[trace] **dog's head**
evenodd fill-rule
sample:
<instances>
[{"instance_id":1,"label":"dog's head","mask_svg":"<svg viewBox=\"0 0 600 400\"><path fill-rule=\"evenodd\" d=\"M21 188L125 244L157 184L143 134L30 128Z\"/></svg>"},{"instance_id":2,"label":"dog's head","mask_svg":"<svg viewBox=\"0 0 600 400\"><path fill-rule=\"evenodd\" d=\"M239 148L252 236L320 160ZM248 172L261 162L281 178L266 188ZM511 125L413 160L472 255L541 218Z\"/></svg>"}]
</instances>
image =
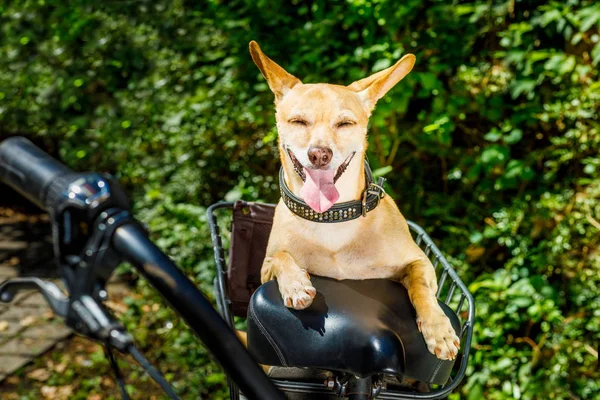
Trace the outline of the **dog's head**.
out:
<instances>
[{"instance_id":1,"label":"dog's head","mask_svg":"<svg viewBox=\"0 0 600 400\"><path fill-rule=\"evenodd\" d=\"M341 197L354 197L364 184L362 161L366 152L368 119L378 100L410 72L415 62L415 55L407 54L393 66L346 86L327 84L304 84L265 55L253 40L250 44L250 53L275 96L277 129L278 129L280 154L287 181L293 191L302 198L315 211L324 212L340 199L340 191L347 192Z\"/></svg>"}]
</instances>

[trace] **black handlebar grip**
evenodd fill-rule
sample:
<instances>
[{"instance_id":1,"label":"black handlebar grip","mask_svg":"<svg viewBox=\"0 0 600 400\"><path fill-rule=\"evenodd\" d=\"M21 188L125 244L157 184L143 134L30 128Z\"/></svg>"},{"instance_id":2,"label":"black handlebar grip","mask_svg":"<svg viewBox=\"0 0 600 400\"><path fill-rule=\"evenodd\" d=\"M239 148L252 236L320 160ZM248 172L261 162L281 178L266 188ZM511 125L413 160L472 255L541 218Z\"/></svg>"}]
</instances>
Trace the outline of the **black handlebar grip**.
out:
<instances>
[{"instance_id":1,"label":"black handlebar grip","mask_svg":"<svg viewBox=\"0 0 600 400\"><path fill-rule=\"evenodd\" d=\"M13 188L42 209L46 209L45 201L46 193L48 186L61 176L71 173L70 169L44 152L28 140L22 137L14 137L5 140L0 145L0 180Z\"/></svg>"}]
</instances>

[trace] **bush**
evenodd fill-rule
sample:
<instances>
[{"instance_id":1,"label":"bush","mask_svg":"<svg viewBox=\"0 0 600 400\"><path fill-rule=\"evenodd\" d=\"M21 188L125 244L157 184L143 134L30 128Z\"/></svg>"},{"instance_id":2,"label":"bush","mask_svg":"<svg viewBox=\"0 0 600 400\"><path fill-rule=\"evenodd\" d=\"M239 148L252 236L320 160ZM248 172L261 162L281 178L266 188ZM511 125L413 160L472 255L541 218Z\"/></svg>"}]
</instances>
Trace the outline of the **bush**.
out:
<instances>
[{"instance_id":1,"label":"bush","mask_svg":"<svg viewBox=\"0 0 600 400\"><path fill-rule=\"evenodd\" d=\"M276 201L278 164L271 92L249 58L247 42L257 40L268 54L305 82L347 83L388 66L407 51L417 55L416 69L378 105L370 125L370 160L388 179L388 188L407 217L423 224L440 243L476 297L477 315L473 356L466 381L453 398L485 399L592 398L600 392L597 351L600 334L600 221L600 124L599 33L600 5L592 1L539 2L519 1L426 2L422 1L349 0L343 3L295 0L290 3L246 0L197 2L50 2L17 1L0 6L0 122L4 136L24 134L44 142L48 149L58 149L64 162L80 170L90 169L114 172L133 196L138 216L148 223L158 241L202 288L208 291L214 273L203 207L221 198ZM223 382L199 344L179 325L158 335L163 346L154 356L165 359L185 396L222 396L213 390ZM149 321L148 334L172 317L167 311ZM141 283L142 304L154 295Z\"/></svg>"}]
</instances>

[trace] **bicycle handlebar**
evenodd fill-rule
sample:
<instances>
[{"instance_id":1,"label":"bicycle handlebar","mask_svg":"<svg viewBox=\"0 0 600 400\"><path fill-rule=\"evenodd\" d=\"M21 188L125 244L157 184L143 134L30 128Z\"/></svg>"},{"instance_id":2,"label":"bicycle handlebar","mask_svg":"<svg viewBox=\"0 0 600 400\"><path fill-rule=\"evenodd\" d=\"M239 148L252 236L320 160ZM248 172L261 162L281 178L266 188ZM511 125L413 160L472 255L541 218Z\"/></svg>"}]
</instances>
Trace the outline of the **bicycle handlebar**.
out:
<instances>
[{"instance_id":1,"label":"bicycle handlebar","mask_svg":"<svg viewBox=\"0 0 600 400\"><path fill-rule=\"evenodd\" d=\"M56 160L23 137L15 137L4 140L0 145L0 180L6 183L36 205L43 209L47 209L46 200L48 189L59 177L72 173L70 169Z\"/></svg>"}]
</instances>

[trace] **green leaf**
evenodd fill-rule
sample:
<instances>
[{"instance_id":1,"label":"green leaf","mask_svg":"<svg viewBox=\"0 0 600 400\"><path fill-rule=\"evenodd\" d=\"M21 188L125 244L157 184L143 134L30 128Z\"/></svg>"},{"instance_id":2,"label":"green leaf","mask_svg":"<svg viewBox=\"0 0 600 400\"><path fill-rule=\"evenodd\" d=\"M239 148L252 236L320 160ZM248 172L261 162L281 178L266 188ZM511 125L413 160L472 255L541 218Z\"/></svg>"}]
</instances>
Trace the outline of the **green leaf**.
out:
<instances>
[{"instance_id":1,"label":"green leaf","mask_svg":"<svg viewBox=\"0 0 600 400\"><path fill-rule=\"evenodd\" d=\"M593 48L591 52L592 60L593 65L596 66L600 63L600 40Z\"/></svg>"},{"instance_id":2,"label":"green leaf","mask_svg":"<svg viewBox=\"0 0 600 400\"><path fill-rule=\"evenodd\" d=\"M536 81L532 80L518 80L520 81L515 81L511 86L511 95L513 99L516 99L521 94L525 92L525 93L533 91L537 84Z\"/></svg>"},{"instance_id":3,"label":"green leaf","mask_svg":"<svg viewBox=\"0 0 600 400\"><path fill-rule=\"evenodd\" d=\"M391 66L392 63L391 60L386 58L387 59L380 59L375 62L372 68L373 73L374 72L377 72L387 68Z\"/></svg>"},{"instance_id":4,"label":"green leaf","mask_svg":"<svg viewBox=\"0 0 600 400\"><path fill-rule=\"evenodd\" d=\"M593 11L586 17L581 21L580 27L580 31L583 32L587 32L593 25L597 23L600 18L600 9L599 11L597 7L594 13L594 11Z\"/></svg>"},{"instance_id":5,"label":"green leaf","mask_svg":"<svg viewBox=\"0 0 600 400\"><path fill-rule=\"evenodd\" d=\"M575 68L576 62L575 58L574 56L570 56L565 59L565 60L560 66L558 73L561 75L563 75L570 72Z\"/></svg>"},{"instance_id":6,"label":"green leaf","mask_svg":"<svg viewBox=\"0 0 600 400\"><path fill-rule=\"evenodd\" d=\"M508 158L509 151L507 147L497 145L493 145L483 150L481 154L481 160L483 164L500 164L505 162Z\"/></svg>"},{"instance_id":7,"label":"green leaf","mask_svg":"<svg viewBox=\"0 0 600 400\"><path fill-rule=\"evenodd\" d=\"M373 170L372 173L374 178L376 178L384 176L393 170L393 167L391 166L386 166Z\"/></svg>"},{"instance_id":8,"label":"green leaf","mask_svg":"<svg viewBox=\"0 0 600 400\"><path fill-rule=\"evenodd\" d=\"M518 129L513 129L509 134L509 135L503 137L503 141L508 144L513 144L517 143L522 139L523 135L523 134L522 130Z\"/></svg>"},{"instance_id":9,"label":"green leaf","mask_svg":"<svg viewBox=\"0 0 600 400\"><path fill-rule=\"evenodd\" d=\"M595 174L596 170L596 166L591 164L586 164L583 170L586 174L592 175Z\"/></svg>"},{"instance_id":10,"label":"green leaf","mask_svg":"<svg viewBox=\"0 0 600 400\"><path fill-rule=\"evenodd\" d=\"M498 130L495 128L492 129L492 130L485 135L484 134L484 139L491 142L496 142L502 138L502 133Z\"/></svg>"},{"instance_id":11,"label":"green leaf","mask_svg":"<svg viewBox=\"0 0 600 400\"><path fill-rule=\"evenodd\" d=\"M530 298L524 297L520 297L512 300L511 299L511 303L520 308L528 307L532 303L532 299Z\"/></svg>"},{"instance_id":12,"label":"green leaf","mask_svg":"<svg viewBox=\"0 0 600 400\"><path fill-rule=\"evenodd\" d=\"M440 129L440 125L436 123L432 124L431 124L424 127L423 130L424 133L429 133L434 131Z\"/></svg>"},{"instance_id":13,"label":"green leaf","mask_svg":"<svg viewBox=\"0 0 600 400\"><path fill-rule=\"evenodd\" d=\"M419 73L419 79L421 82L425 90L430 91L436 88L437 84L437 78L435 74L429 72Z\"/></svg>"},{"instance_id":14,"label":"green leaf","mask_svg":"<svg viewBox=\"0 0 600 400\"><path fill-rule=\"evenodd\" d=\"M483 389L481 385L479 384L475 384L471 389L467 396L467 400L480 400L484 398Z\"/></svg>"}]
</instances>

